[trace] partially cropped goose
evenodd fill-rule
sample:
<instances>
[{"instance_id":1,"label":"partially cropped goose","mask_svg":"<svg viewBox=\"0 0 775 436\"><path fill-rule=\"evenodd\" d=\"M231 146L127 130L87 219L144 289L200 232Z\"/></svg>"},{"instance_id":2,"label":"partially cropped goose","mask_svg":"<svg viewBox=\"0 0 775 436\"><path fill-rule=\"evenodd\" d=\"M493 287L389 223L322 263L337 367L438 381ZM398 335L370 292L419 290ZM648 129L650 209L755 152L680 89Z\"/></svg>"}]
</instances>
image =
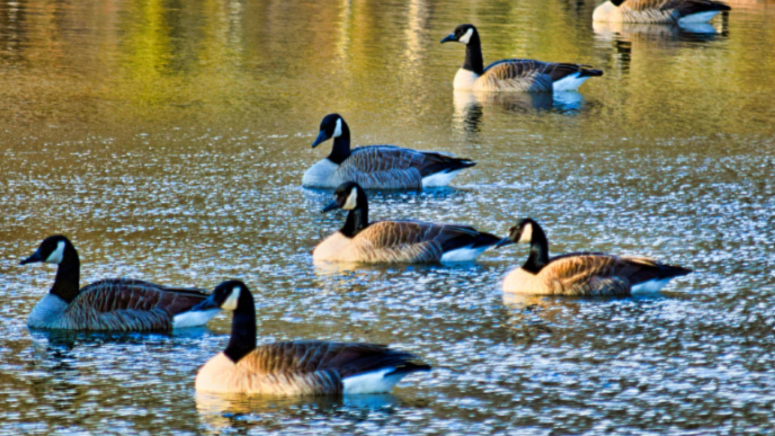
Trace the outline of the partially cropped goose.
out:
<instances>
[{"instance_id":1,"label":"partially cropped goose","mask_svg":"<svg viewBox=\"0 0 775 436\"><path fill-rule=\"evenodd\" d=\"M388 392L403 378L411 373L431 370L430 366L416 361L417 357L409 353L374 344L309 341L278 342L273 344L257 346L255 309L253 296L244 283L237 281L228 281L217 286L209 298L198 306L198 310L209 310L215 308L233 311L231 337L226 349L209 360L197 373L195 385L197 391L224 393L238 393L275 396L296 396L350 394L364 394Z\"/></svg>"},{"instance_id":2,"label":"partially cropped goose","mask_svg":"<svg viewBox=\"0 0 775 436\"><path fill-rule=\"evenodd\" d=\"M593 69L586 65L563 63L549 63L525 59L509 59L497 61L484 68L480 38L476 27L470 24L463 24L456 27L454 32L441 40L441 43L452 42L458 42L466 45L466 55L464 64L458 71L454 80L454 90L493 91L541 92L562 91L574 91L590 77L603 75L602 71Z\"/></svg>"},{"instance_id":3,"label":"partially cropped goose","mask_svg":"<svg viewBox=\"0 0 775 436\"><path fill-rule=\"evenodd\" d=\"M55 281L49 293L40 300L32 310L28 318L28 326L32 328L86 330L143 331L166 331L170 329L205 325L219 310L200 311L191 309L210 295L199 289L173 288L133 279L107 279L98 281L79 289L80 271L79 256L74 246L65 236L55 235L45 239L33 255L21 261L22 265L37 262L53 263L58 265Z\"/></svg>"},{"instance_id":4,"label":"partially cropped goose","mask_svg":"<svg viewBox=\"0 0 775 436\"><path fill-rule=\"evenodd\" d=\"M326 212L340 208L349 211L344 226L317 245L313 252L313 260L318 261L332 261L366 263L395 263L452 262L471 261L488 248L499 242L500 238L488 233L478 231L470 226L454 224L440 224L417 221L379 221L370 223L368 219L368 200L365 192L357 183L348 182L339 186L334 193L335 199L321 212Z\"/></svg>"},{"instance_id":5,"label":"partially cropped goose","mask_svg":"<svg viewBox=\"0 0 775 436\"><path fill-rule=\"evenodd\" d=\"M593 14L593 21L665 24L687 24L707 22L720 12L732 10L729 6L721 2L713 0L609 0L596 7Z\"/></svg>"},{"instance_id":6,"label":"partially cropped goose","mask_svg":"<svg viewBox=\"0 0 775 436\"><path fill-rule=\"evenodd\" d=\"M548 242L544 231L533 219L522 219L516 226L511 227L509 235L498 244L499 247L513 243L530 243L530 255L523 266L510 272L503 281L504 292L549 295L584 296L626 296L638 291L657 292L673 278L689 274L691 270L677 266L666 265L644 257L616 256L603 253L587 252L571 253L549 258Z\"/></svg>"},{"instance_id":7,"label":"partially cropped goose","mask_svg":"<svg viewBox=\"0 0 775 436\"><path fill-rule=\"evenodd\" d=\"M344 119L339 114L330 114L323 118L318 136L311 146L314 148L326 140L333 138L333 147L329 156L315 164L305 172L302 181L303 187L318 188L335 188L346 181L356 181L367 189L421 189L425 187L445 186L463 169L474 166L475 162L468 159L457 158L437 152L419 151L388 145L376 145L364 146L350 149L350 130Z\"/></svg>"}]
</instances>

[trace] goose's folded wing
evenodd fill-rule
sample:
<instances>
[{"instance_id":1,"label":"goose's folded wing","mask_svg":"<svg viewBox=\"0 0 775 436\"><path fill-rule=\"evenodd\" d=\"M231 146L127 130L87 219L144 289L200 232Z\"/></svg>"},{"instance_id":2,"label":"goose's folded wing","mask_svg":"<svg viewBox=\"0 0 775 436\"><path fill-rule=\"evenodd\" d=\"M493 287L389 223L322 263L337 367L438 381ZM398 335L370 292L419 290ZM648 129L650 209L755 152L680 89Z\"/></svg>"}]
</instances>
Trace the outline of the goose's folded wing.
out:
<instances>
[{"instance_id":1,"label":"goose's folded wing","mask_svg":"<svg viewBox=\"0 0 775 436\"><path fill-rule=\"evenodd\" d=\"M553 258L544 268L549 275L556 278L566 287L575 286L597 280L612 278L625 281L628 286L634 285L652 280L657 280L687 274L689 270L682 268L659 263L649 258L643 257L615 256L602 253L572 253Z\"/></svg>"},{"instance_id":2,"label":"goose's folded wing","mask_svg":"<svg viewBox=\"0 0 775 436\"><path fill-rule=\"evenodd\" d=\"M597 76L602 75L601 71L593 69L588 65L565 63L549 63L526 59L509 59L496 62L488 66L484 71L481 79L493 86L503 90L528 91L552 91L553 83L575 73L579 73L583 76Z\"/></svg>"},{"instance_id":3,"label":"goose's folded wing","mask_svg":"<svg viewBox=\"0 0 775 436\"><path fill-rule=\"evenodd\" d=\"M93 283L81 289L78 296L71 305L87 307L99 313L105 313L126 310L141 311L162 310L172 316L185 311L207 298L209 294L202 290L190 288L180 288L166 287L145 281L128 279L108 279Z\"/></svg>"},{"instance_id":4,"label":"goose's folded wing","mask_svg":"<svg viewBox=\"0 0 775 436\"><path fill-rule=\"evenodd\" d=\"M372 145L354 148L350 157L345 161L344 166L351 166L361 172L367 173L415 170L423 177L446 171L453 171L475 165L470 159L456 157L441 153L415 150L388 145Z\"/></svg>"},{"instance_id":5,"label":"goose's folded wing","mask_svg":"<svg viewBox=\"0 0 775 436\"><path fill-rule=\"evenodd\" d=\"M454 224L441 224L407 220L405 221L381 221L375 222L358 234L357 238L365 238L372 242L374 248L382 249L409 244L432 243L437 244L439 248L445 251L467 245L491 245L497 243L500 239L495 236L479 231L469 226Z\"/></svg>"},{"instance_id":6,"label":"goose's folded wing","mask_svg":"<svg viewBox=\"0 0 775 436\"><path fill-rule=\"evenodd\" d=\"M423 153L414 150L388 145L373 145L354 148L351 152L351 154L342 165L351 166L361 172L377 172L397 170L404 170L415 168L419 170L425 158Z\"/></svg>"},{"instance_id":7,"label":"goose's folded wing","mask_svg":"<svg viewBox=\"0 0 775 436\"><path fill-rule=\"evenodd\" d=\"M717 11L727 11L732 9L725 4L720 2L707 0L670 0L668 5L665 6L665 9L670 8L675 8L682 17L698 13Z\"/></svg>"},{"instance_id":8,"label":"goose's folded wing","mask_svg":"<svg viewBox=\"0 0 775 436\"><path fill-rule=\"evenodd\" d=\"M347 343L312 341L293 341L264 345L259 347L247 357L251 358L251 363L257 372L263 374L304 374L329 371L337 373L342 379L352 375L364 373L384 368L409 366L420 367L425 366L411 363L416 357L409 353L391 349L383 345L363 343Z\"/></svg>"},{"instance_id":9,"label":"goose's folded wing","mask_svg":"<svg viewBox=\"0 0 775 436\"><path fill-rule=\"evenodd\" d=\"M724 11L732 9L722 2L711 0L628 0L622 6L628 9L641 12L646 11L653 11L657 10L667 12L672 10L676 10L680 16L685 16L697 13L712 11Z\"/></svg>"}]
</instances>

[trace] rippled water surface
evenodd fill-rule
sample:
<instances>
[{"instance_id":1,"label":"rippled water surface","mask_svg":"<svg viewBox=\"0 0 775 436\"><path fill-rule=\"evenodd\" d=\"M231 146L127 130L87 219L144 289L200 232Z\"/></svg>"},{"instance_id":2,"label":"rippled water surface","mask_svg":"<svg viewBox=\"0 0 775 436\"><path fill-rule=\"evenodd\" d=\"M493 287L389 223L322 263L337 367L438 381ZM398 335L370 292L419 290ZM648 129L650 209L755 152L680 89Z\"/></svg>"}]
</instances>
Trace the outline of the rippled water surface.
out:
<instances>
[{"instance_id":1,"label":"rippled water surface","mask_svg":"<svg viewBox=\"0 0 775 436\"><path fill-rule=\"evenodd\" d=\"M460 2L395 1L22 1L0 3L0 413L1 434L536 434L766 434L775 432L775 81L775 2L732 1L733 11L701 28L681 29L664 26L592 26L593 0L468 1ZM532 216L545 225L553 253L582 250L646 255L694 269L694 274L674 280L662 293L622 299L521 299L501 294L500 279L527 256L525 246L487 252L475 264L332 269L312 266L311 248L340 225L345 216L319 214L332 192L301 189L303 170L328 153L330 143L311 151L321 117L337 111L348 120L355 144L391 143L419 149L447 151L477 160L478 165L457 177L450 188L414 193L371 192L371 217L462 222L502 235L519 217ZM47 235L69 234L81 254L83 283L116 276L211 288L226 278L243 278L256 293L260 341L312 338L386 343L417 353L435 366L431 374L408 377L391 395L286 401L195 395L193 380L198 367L227 344L230 318L222 313L206 327L172 334L72 334L28 330L25 317L54 281L53 266L17 266ZM454 94L451 81L464 56L463 46L438 42L464 21L479 25L486 63L509 56L588 63L606 71L574 92L553 96Z\"/></svg>"}]
</instances>

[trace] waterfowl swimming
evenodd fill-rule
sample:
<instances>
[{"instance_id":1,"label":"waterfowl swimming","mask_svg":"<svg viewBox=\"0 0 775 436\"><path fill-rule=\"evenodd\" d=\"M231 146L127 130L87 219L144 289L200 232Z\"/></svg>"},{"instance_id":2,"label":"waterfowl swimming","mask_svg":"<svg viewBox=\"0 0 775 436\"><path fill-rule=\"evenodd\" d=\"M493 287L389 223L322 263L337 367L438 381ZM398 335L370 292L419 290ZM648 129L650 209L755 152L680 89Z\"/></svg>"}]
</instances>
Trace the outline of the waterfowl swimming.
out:
<instances>
[{"instance_id":1,"label":"waterfowl swimming","mask_svg":"<svg viewBox=\"0 0 775 436\"><path fill-rule=\"evenodd\" d=\"M231 338L225 350L210 359L199 371L196 377L195 387L197 391L221 393L237 393L276 396L296 396L350 394L364 394L388 392L403 378L411 373L431 370L429 365L415 362L417 357L409 353L374 344L309 341L279 342L267 345L257 346L255 309L253 296L244 283L235 280L225 282L217 286L209 298L197 306L198 311L216 308L233 311Z\"/></svg>"},{"instance_id":2,"label":"waterfowl swimming","mask_svg":"<svg viewBox=\"0 0 775 436\"><path fill-rule=\"evenodd\" d=\"M481 232L469 226L454 224L440 224L417 221L379 221L370 223L368 219L368 201L365 191L356 182L348 182L339 186L334 193L335 199L322 212L341 209L349 211L344 226L317 245L313 251L313 260L367 263L397 263L452 262L471 261L488 248L499 242L500 238L488 233Z\"/></svg>"},{"instance_id":3,"label":"waterfowl swimming","mask_svg":"<svg viewBox=\"0 0 775 436\"><path fill-rule=\"evenodd\" d=\"M421 189L425 187L446 186L462 169L474 166L475 162L468 159L458 158L437 152L419 151L388 145L372 145L350 149L350 133L348 125L339 114L328 114L321 122L319 135L312 145L312 149L327 140L333 138L333 146L330 155L309 168L303 176L302 186L313 188L335 188L346 181L355 181L367 189Z\"/></svg>"},{"instance_id":4,"label":"waterfowl swimming","mask_svg":"<svg viewBox=\"0 0 775 436\"><path fill-rule=\"evenodd\" d=\"M441 40L441 43L452 42L458 42L466 45L466 55L464 64L458 71L454 80L454 90L493 91L543 92L560 91L574 91L590 77L602 76L603 72L586 65L563 63L549 63L525 59L508 59L497 61L484 68L480 38L476 27L470 24L463 24L456 27L454 32Z\"/></svg>"},{"instance_id":5,"label":"waterfowl swimming","mask_svg":"<svg viewBox=\"0 0 775 436\"><path fill-rule=\"evenodd\" d=\"M80 263L78 253L66 236L56 235L45 239L33 255L21 261L21 265L37 262L53 263L58 265L55 281L50 291L33 308L28 318L28 326L32 328L86 330L139 331L167 331L172 329L205 325L219 310L199 311L191 309L210 295L200 289L172 288L134 279L107 279L98 281L79 289L80 273Z\"/></svg>"},{"instance_id":6,"label":"waterfowl swimming","mask_svg":"<svg viewBox=\"0 0 775 436\"><path fill-rule=\"evenodd\" d=\"M720 12L732 10L729 6L721 2L713 0L608 0L595 8L593 15L593 21L665 24L687 24L707 22Z\"/></svg>"},{"instance_id":7,"label":"waterfowl swimming","mask_svg":"<svg viewBox=\"0 0 775 436\"><path fill-rule=\"evenodd\" d=\"M508 237L504 238L497 246L502 246L514 243L530 243L530 255L523 266L508 273L503 282L504 292L547 295L586 296L626 296L634 292L657 292L673 278L689 274L692 270L681 267L663 264L645 257L618 256L592 252L570 253L550 258L547 238L542 228L533 219L527 218L510 228Z\"/></svg>"}]
</instances>

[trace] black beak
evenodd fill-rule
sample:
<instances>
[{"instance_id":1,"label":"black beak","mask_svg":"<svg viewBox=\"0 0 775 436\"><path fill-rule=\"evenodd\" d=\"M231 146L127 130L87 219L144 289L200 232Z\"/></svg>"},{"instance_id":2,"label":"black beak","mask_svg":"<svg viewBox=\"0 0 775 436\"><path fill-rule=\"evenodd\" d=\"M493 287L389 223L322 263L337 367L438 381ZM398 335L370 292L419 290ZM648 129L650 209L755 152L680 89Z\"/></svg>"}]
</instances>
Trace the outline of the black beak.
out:
<instances>
[{"instance_id":1,"label":"black beak","mask_svg":"<svg viewBox=\"0 0 775 436\"><path fill-rule=\"evenodd\" d=\"M325 213L330 211L333 210L338 209L341 207L337 201L335 200L334 200L322 210L321 209L321 213Z\"/></svg>"},{"instance_id":2,"label":"black beak","mask_svg":"<svg viewBox=\"0 0 775 436\"><path fill-rule=\"evenodd\" d=\"M314 148L320 144L328 139L329 139L325 131L321 130L318 136L314 142L312 144L312 148Z\"/></svg>"},{"instance_id":3,"label":"black beak","mask_svg":"<svg viewBox=\"0 0 775 436\"><path fill-rule=\"evenodd\" d=\"M214 301L214 294L210 294L208 298L188 310L191 311L203 311L213 309L218 309L221 307Z\"/></svg>"},{"instance_id":4,"label":"black beak","mask_svg":"<svg viewBox=\"0 0 775 436\"><path fill-rule=\"evenodd\" d=\"M36 250L36 252L27 258L21 261L19 265L25 265L31 263L39 262L43 262L44 259L42 257L39 250Z\"/></svg>"},{"instance_id":5,"label":"black beak","mask_svg":"<svg viewBox=\"0 0 775 436\"><path fill-rule=\"evenodd\" d=\"M441 43L451 42L455 42L456 40L454 33L451 34L441 40Z\"/></svg>"},{"instance_id":6,"label":"black beak","mask_svg":"<svg viewBox=\"0 0 775 436\"><path fill-rule=\"evenodd\" d=\"M495 248L500 248L507 245L514 244L515 242L508 237L505 237L495 245Z\"/></svg>"}]
</instances>

